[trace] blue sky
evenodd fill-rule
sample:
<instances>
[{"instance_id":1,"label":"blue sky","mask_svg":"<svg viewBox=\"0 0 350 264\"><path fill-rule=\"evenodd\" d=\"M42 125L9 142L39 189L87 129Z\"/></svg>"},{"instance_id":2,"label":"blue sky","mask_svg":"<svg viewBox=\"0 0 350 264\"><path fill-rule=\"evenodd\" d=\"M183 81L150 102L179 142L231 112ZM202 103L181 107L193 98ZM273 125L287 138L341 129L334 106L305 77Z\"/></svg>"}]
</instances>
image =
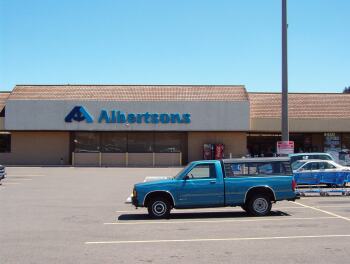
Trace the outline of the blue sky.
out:
<instances>
[{"instance_id":1,"label":"blue sky","mask_svg":"<svg viewBox=\"0 0 350 264\"><path fill-rule=\"evenodd\" d=\"M175 0L89 0L0 0L0 90L11 90L15 84L213 84L244 84L249 91L281 91L281 0ZM341 92L345 86L350 86L350 21L349 16L350 0L288 0L288 36L289 88L290 92Z\"/></svg>"}]
</instances>

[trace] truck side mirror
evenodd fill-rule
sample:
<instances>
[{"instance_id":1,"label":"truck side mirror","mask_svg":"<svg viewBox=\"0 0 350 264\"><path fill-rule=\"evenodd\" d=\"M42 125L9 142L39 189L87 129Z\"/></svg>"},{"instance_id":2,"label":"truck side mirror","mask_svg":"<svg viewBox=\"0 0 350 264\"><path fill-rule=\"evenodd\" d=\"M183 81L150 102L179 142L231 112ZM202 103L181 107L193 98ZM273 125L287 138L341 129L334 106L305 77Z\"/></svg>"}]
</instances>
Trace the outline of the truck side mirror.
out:
<instances>
[{"instance_id":1,"label":"truck side mirror","mask_svg":"<svg viewBox=\"0 0 350 264\"><path fill-rule=\"evenodd\" d=\"M188 180L190 178L187 174L183 179L184 180Z\"/></svg>"}]
</instances>

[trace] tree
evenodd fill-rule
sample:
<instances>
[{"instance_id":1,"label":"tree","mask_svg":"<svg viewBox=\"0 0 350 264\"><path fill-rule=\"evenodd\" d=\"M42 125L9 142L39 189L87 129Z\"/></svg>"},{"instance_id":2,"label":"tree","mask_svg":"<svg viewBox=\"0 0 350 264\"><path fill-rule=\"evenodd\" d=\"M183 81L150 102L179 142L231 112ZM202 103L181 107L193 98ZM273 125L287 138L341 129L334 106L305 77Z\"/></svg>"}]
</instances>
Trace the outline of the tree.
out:
<instances>
[{"instance_id":1,"label":"tree","mask_svg":"<svg viewBox=\"0 0 350 264\"><path fill-rule=\"evenodd\" d=\"M345 87L343 91L343 93L350 93L350 86L346 87Z\"/></svg>"}]
</instances>

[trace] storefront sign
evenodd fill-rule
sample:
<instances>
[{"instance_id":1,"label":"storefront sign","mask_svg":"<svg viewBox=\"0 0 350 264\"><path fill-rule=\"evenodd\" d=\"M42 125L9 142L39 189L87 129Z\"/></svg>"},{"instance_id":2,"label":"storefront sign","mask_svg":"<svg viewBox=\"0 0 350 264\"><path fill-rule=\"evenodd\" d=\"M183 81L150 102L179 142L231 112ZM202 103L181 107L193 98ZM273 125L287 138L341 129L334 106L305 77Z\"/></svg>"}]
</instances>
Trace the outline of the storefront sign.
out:
<instances>
[{"instance_id":1,"label":"storefront sign","mask_svg":"<svg viewBox=\"0 0 350 264\"><path fill-rule=\"evenodd\" d=\"M87 124L88 123L93 123L93 118L91 114L82 106L75 106L70 113L66 116L65 121L66 122L70 123L71 122L74 120L75 121L80 122L85 120Z\"/></svg>"},{"instance_id":2,"label":"storefront sign","mask_svg":"<svg viewBox=\"0 0 350 264\"><path fill-rule=\"evenodd\" d=\"M165 124L189 124L191 121L191 114L187 113L152 113L148 112L140 113L125 113L119 110L110 110L102 109L100 112L97 123L108 123L131 124L135 123L140 124L144 123L147 124L156 124L160 123ZM93 123L94 119L92 115L82 106L75 106L71 111L65 118L65 122L70 123L74 121L80 122L84 121L87 123Z\"/></svg>"},{"instance_id":3,"label":"storefront sign","mask_svg":"<svg viewBox=\"0 0 350 264\"><path fill-rule=\"evenodd\" d=\"M120 102L99 100L87 100L83 101L63 100L9 100L6 104L5 131L15 130L46 131L240 131L249 131L249 103L245 101L243 102L223 102L191 101L146 101L136 102L124 101ZM32 118L27 118L29 112Z\"/></svg>"},{"instance_id":4,"label":"storefront sign","mask_svg":"<svg viewBox=\"0 0 350 264\"><path fill-rule=\"evenodd\" d=\"M278 141L277 144L277 154L293 154L294 152L294 141Z\"/></svg>"}]
</instances>

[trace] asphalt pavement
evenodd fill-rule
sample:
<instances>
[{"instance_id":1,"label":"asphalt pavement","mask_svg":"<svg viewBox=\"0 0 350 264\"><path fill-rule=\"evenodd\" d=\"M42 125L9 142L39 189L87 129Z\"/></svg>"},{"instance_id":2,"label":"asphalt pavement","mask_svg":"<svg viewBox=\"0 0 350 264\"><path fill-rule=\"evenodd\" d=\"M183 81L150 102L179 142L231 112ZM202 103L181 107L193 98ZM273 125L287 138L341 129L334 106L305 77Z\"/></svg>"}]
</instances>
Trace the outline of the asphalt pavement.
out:
<instances>
[{"instance_id":1,"label":"asphalt pavement","mask_svg":"<svg viewBox=\"0 0 350 264\"><path fill-rule=\"evenodd\" d=\"M272 214L266 217L249 217L239 208L228 208L173 210L169 220L149 220L146 209L135 209L130 205L124 203L131 192L133 184L142 180L147 176L167 176L176 174L181 168L73 168L9 167L8 178L1 182L0 189L0 263L166 263L348 263L350 248L350 196L303 197L296 202L279 202L273 205Z\"/></svg>"}]
</instances>

